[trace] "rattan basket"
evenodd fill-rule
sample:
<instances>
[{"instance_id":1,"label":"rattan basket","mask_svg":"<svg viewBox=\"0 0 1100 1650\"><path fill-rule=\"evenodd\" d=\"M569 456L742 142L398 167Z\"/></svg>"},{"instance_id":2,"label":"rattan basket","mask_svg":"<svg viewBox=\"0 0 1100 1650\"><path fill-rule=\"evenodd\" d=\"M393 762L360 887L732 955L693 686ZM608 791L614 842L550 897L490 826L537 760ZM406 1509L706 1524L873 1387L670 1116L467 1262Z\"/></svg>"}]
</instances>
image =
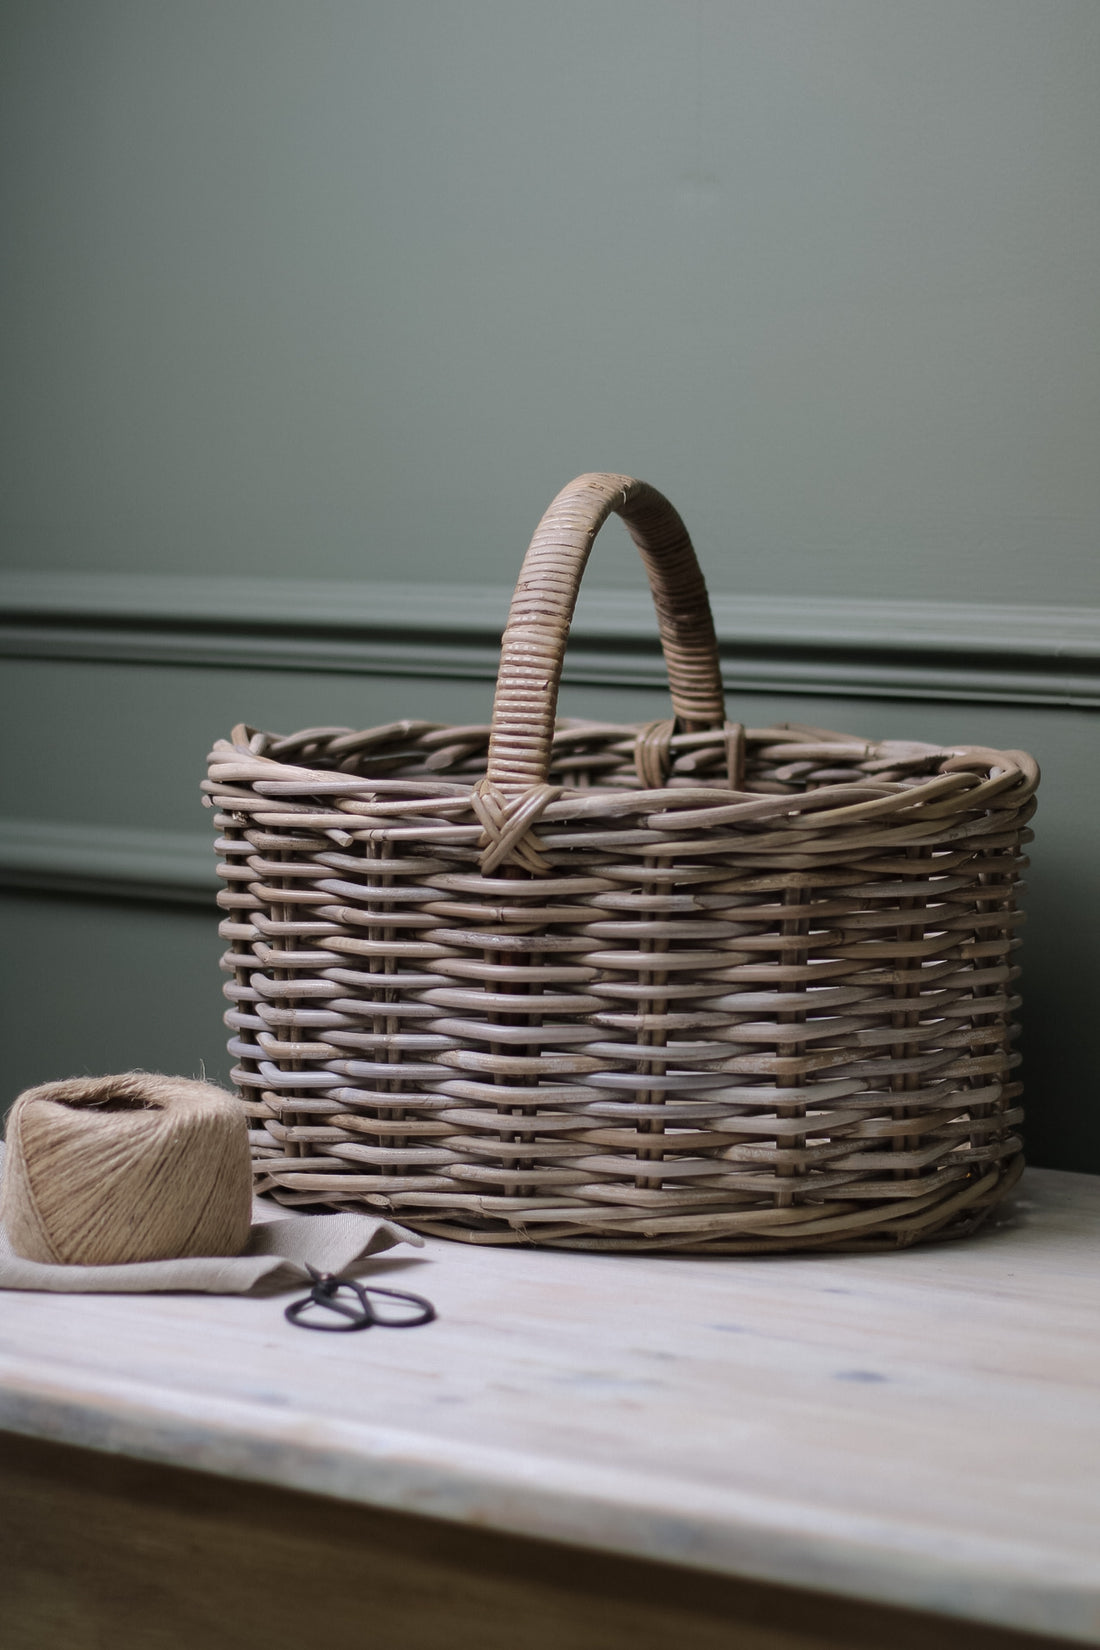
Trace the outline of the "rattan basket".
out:
<instances>
[{"instance_id":1,"label":"rattan basket","mask_svg":"<svg viewBox=\"0 0 1100 1650\"><path fill-rule=\"evenodd\" d=\"M757 730L726 722L715 638L704 584L681 519L652 487L620 475L585 475L563 490L542 520L524 562L504 637L492 728L405 722L360 732L322 727L284 738L241 727L212 751L205 790L217 813L234 1075L251 1115L258 1187L283 1202L367 1207L428 1233L482 1243L718 1252L894 1246L969 1232L1013 1183L1022 1165L1014 1040L1016 898L1038 773L1024 753L862 739L788 723ZM596 533L612 511L623 517L645 563L657 609L676 719L638 727L554 718L563 652L581 576Z\"/></svg>"}]
</instances>

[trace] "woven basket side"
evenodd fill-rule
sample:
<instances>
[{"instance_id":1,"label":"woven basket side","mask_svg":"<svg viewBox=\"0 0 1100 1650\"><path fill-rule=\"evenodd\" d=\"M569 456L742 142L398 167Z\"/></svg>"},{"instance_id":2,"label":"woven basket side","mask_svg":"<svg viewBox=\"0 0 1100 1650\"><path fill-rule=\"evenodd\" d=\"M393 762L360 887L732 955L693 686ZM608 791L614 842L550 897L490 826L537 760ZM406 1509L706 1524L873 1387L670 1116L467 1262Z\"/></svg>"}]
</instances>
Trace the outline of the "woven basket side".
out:
<instances>
[{"instance_id":1,"label":"woven basket side","mask_svg":"<svg viewBox=\"0 0 1100 1650\"><path fill-rule=\"evenodd\" d=\"M213 753L208 790L221 819L232 1052L253 1119L258 1184L282 1200L384 1210L421 1229L471 1241L730 1252L897 1245L971 1229L1019 1171L1017 1055L1015 1051L1017 894L1037 772L1017 754L862 741L803 727L748 730L743 791L723 789L724 732L674 735L668 788L640 790L635 729L573 723L560 727L550 759L569 784L537 826L545 876L481 873L482 832L470 796L486 765L487 731L407 724L362 734L316 729L283 741L246 734Z\"/></svg>"}]
</instances>

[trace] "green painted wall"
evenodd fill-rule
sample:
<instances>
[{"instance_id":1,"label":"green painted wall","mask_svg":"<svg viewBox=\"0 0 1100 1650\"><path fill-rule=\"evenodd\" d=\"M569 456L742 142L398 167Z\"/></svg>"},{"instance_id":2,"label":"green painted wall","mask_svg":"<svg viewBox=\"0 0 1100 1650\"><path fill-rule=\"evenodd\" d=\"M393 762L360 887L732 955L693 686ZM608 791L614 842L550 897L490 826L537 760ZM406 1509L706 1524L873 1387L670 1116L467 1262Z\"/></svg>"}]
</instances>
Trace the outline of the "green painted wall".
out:
<instances>
[{"instance_id":1,"label":"green painted wall","mask_svg":"<svg viewBox=\"0 0 1100 1650\"><path fill-rule=\"evenodd\" d=\"M627 469L661 485L726 557L712 574L719 589L1097 601L1100 218L1100 7L1090 0L97 0L7 0L0 12L4 379L12 411L5 551L15 565L506 579L545 502L581 469ZM623 546L604 555L603 582L633 582Z\"/></svg>"}]
</instances>

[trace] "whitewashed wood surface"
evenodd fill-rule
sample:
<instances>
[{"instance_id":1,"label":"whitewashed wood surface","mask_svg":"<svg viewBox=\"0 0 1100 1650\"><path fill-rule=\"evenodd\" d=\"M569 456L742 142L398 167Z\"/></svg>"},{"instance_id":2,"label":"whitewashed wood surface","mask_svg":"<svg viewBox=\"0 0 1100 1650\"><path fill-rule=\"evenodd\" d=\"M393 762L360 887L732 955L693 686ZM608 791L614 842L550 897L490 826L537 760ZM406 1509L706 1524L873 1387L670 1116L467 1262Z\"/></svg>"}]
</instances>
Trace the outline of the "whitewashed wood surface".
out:
<instances>
[{"instance_id":1,"label":"whitewashed wood surface","mask_svg":"<svg viewBox=\"0 0 1100 1650\"><path fill-rule=\"evenodd\" d=\"M0 1428L475 1525L1100 1643L1100 1178L1030 1170L1008 1217L964 1243L881 1256L678 1259L471 1248L439 1242L377 1261L374 1279L429 1295L440 1321L417 1331L311 1335L284 1322L282 1299L7 1294L0 1299Z\"/></svg>"}]
</instances>

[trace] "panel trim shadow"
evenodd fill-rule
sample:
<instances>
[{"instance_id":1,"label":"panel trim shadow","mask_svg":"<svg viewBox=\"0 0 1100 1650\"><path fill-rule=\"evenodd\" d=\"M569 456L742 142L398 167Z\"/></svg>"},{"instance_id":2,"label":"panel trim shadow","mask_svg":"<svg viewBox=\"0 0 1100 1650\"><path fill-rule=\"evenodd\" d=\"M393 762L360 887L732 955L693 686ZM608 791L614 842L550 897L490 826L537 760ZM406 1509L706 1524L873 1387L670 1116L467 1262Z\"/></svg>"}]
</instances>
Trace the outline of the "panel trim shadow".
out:
<instances>
[{"instance_id":1,"label":"panel trim shadow","mask_svg":"<svg viewBox=\"0 0 1100 1650\"><path fill-rule=\"evenodd\" d=\"M217 915L215 901L218 885L212 833L174 832L151 827L138 829L7 817L0 821L0 887L16 890L143 900L163 905L200 905Z\"/></svg>"},{"instance_id":2,"label":"panel trim shadow","mask_svg":"<svg viewBox=\"0 0 1100 1650\"><path fill-rule=\"evenodd\" d=\"M510 591L503 586L244 579L228 577L13 572L0 575L0 654L11 658L494 680ZM719 595L712 598L725 680L730 691L1024 704L1079 708L1100 707L1100 608ZM647 592L584 589L574 624L563 678L570 684L661 688L666 680Z\"/></svg>"}]
</instances>

